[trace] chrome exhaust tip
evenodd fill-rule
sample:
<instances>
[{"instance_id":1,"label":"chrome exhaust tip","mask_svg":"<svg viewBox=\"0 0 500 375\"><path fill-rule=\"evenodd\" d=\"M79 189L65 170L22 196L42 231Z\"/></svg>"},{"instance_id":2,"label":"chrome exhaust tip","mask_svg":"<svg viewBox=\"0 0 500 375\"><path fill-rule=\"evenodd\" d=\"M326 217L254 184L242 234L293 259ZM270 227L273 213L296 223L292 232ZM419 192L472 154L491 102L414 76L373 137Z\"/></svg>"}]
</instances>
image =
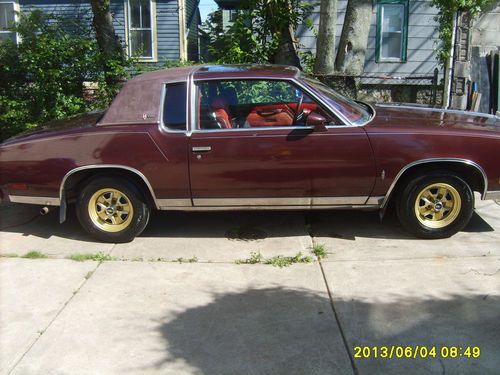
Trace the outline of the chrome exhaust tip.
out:
<instances>
[{"instance_id":1,"label":"chrome exhaust tip","mask_svg":"<svg viewBox=\"0 0 500 375\"><path fill-rule=\"evenodd\" d=\"M43 215L41 216L48 214L50 211L51 210L47 207L43 207L40 211L40 215Z\"/></svg>"}]
</instances>

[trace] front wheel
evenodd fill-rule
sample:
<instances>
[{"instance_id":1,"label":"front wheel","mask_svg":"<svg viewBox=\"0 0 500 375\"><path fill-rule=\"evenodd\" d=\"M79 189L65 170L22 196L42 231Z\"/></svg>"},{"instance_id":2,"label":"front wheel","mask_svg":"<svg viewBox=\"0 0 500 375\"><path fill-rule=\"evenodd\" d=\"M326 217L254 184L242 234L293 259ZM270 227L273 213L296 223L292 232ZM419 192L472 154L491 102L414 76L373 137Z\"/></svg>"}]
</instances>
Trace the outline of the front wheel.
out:
<instances>
[{"instance_id":1,"label":"front wheel","mask_svg":"<svg viewBox=\"0 0 500 375\"><path fill-rule=\"evenodd\" d=\"M81 192L78 200L76 210L79 221L87 232L101 241L117 243L130 242L145 229L149 219L150 213L150 209L142 195L134 185L125 179L119 178L101 177L93 180L84 187Z\"/></svg>"},{"instance_id":2,"label":"front wheel","mask_svg":"<svg viewBox=\"0 0 500 375\"><path fill-rule=\"evenodd\" d=\"M436 172L410 180L399 196L397 204L397 213L402 224L408 231L421 238L434 239L450 237L465 227L473 214L474 204L474 195L468 184L458 176L448 172Z\"/></svg>"}]
</instances>

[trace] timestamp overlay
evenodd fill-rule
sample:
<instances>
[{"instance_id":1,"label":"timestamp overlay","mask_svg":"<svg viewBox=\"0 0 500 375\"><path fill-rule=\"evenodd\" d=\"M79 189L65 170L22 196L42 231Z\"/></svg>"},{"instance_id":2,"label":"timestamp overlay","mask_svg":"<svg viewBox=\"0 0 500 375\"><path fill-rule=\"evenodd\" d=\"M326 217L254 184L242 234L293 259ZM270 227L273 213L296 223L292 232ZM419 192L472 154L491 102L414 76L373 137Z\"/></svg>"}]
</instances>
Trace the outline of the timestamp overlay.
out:
<instances>
[{"instance_id":1,"label":"timestamp overlay","mask_svg":"<svg viewBox=\"0 0 500 375\"><path fill-rule=\"evenodd\" d=\"M481 346L437 346L417 345L411 346L395 345L365 346L353 346L353 359L369 359L373 358L390 359L404 359L447 358L467 358L476 359L481 357Z\"/></svg>"}]
</instances>

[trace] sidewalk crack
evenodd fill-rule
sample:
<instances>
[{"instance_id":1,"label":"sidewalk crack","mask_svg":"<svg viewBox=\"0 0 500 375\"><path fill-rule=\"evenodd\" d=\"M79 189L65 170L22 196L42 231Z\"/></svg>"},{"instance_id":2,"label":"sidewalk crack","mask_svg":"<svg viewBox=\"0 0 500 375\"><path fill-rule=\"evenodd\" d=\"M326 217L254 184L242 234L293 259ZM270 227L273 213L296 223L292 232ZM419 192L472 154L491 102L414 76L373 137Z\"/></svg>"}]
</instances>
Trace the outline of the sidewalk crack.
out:
<instances>
[{"instance_id":1,"label":"sidewalk crack","mask_svg":"<svg viewBox=\"0 0 500 375\"><path fill-rule=\"evenodd\" d=\"M11 369L6 374L10 375L21 362L34 346L38 341L47 331L68 305L86 283L95 273L95 272L100 266L102 262L98 262L95 268L86 275L82 281L66 301L57 312L53 318L49 322L44 329L38 330L38 335L28 347L25 351L20 357L13 365Z\"/></svg>"}]
</instances>

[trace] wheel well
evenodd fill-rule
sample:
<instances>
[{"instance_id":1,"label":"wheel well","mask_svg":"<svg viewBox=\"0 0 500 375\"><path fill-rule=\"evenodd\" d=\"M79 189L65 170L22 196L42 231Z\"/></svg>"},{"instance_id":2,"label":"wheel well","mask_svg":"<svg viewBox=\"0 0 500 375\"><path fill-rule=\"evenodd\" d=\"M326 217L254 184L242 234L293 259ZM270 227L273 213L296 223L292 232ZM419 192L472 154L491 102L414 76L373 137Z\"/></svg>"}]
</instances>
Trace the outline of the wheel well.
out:
<instances>
[{"instance_id":1,"label":"wheel well","mask_svg":"<svg viewBox=\"0 0 500 375\"><path fill-rule=\"evenodd\" d=\"M133 172L126 169L111 167L107 168L102 168L88 169L77 171L69 176L64 182L63 190L68 203L75 202L82 188L91 180L98 177L118 177L126 179L137 187L143 195L149 206L155 208L156 204L154 199L148 186L141 176Z\"/></svg>"},{"instance_id":2,"label":"wheel well","mask_svg":"<svg viewBox=\"0 0 500 375\"><path fill-rule=\"evenodd\" d=\"M393 197L397 197L406 184L416 175L424 175L432 172L441 171L453 172L466 181L473 191L477 191L483 195L485 188L484 176L480 170L472 165L459 162L430 162L428 163L418 164L407 169L398 179L389 199L389 204L393 201Z\"/></svg>"}]
</instances>

